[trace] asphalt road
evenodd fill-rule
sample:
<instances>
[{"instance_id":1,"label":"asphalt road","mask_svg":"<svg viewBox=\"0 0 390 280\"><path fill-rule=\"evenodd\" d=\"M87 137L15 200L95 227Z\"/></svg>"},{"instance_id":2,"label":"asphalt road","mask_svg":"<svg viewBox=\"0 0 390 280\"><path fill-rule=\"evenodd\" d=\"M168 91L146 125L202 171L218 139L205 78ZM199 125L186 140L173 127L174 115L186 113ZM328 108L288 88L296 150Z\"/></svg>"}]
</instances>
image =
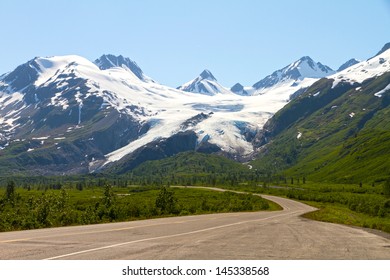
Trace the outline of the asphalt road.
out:
<instances>
[{"instance_id":1,"label":"asphalt road","mask_svg":"<svg viewBox=\"0 0 390 280\"><path fill-rule=\"evenodd\" d=\"M279 204L284 208L282 211L215 214L166 218L118 223L82 226L0 233L0 259L90 259L94 260L105 259L239 259L390 259L390 240L362 229L308 220L300 217L304 213L315 210L314 208L298 202L282 198L264 195L262 196Z\"/></svg>"}]
</instances>

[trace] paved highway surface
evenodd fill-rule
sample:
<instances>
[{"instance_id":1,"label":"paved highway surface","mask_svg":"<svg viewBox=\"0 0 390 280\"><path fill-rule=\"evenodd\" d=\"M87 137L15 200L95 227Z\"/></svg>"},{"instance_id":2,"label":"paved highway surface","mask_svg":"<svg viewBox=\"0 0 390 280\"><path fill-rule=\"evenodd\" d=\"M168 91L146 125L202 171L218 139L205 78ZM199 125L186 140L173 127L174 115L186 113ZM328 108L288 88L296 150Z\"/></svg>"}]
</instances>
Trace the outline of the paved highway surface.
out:
<instances>
[{"instance_id":1,"label":"paved highway surface","mask_svg":"<svg viewBox=\"0 0 390 280\"><path fill-rule=\"evenodd\" d=\"M0 259L90 259L94 260L103 259L385 259L390 260L390 240L385 237L370 233L362 229L304 219L299 216L315 209L299 202L282 198L263 195L264 198L274 201L283 207L283 211L215 214L166 218L128 222L34 230L14 232L0 233Z\"/></svg>"}]
</instances>

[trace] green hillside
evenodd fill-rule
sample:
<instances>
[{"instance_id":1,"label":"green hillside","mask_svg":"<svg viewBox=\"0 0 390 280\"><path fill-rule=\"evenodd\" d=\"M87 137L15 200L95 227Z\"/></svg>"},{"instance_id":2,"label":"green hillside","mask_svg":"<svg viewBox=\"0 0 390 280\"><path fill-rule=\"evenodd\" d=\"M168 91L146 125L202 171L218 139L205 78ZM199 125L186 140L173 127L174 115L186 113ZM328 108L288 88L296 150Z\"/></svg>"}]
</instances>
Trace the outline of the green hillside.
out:
<instances>
[{"instance_id":1,"label":"green hillside","mask_svg":"<svg viewBox=\"0 0 390 280\"><path fill-rule=\"evenodd\" d=\"M173 174L177 175L196 174L211 174L226 173L235 170L236 172L249 170L246 166L221 156L192 152L184 152L171 157L155 161L149 161L142 164L133 170L133 174L144 175L148 175L152 176L156 174L163 174L168 175Z\"/></svg>"},{"instance_id":2,"label":"green hillside","mask_svg":"<svg viewBox=\"0 0 390 280\"><path fill-rule=\"evenodd\" d=\"M390 84L390 72L380 77L365 81L362 85L358 84L351 85L345 84L332 88L333 80L323 79L316 83L303 94L277 113L266 125L267 133L262 137L268 137L272 140L263 147L259 159L252 164L261 170L272 170L276 172L282 172L287 175L305 176L311 180L353 183L361 181L368 182L380 181L390 176L390 91L385 92L381 97L373 95Z\"/></svg>"}]
</instances>

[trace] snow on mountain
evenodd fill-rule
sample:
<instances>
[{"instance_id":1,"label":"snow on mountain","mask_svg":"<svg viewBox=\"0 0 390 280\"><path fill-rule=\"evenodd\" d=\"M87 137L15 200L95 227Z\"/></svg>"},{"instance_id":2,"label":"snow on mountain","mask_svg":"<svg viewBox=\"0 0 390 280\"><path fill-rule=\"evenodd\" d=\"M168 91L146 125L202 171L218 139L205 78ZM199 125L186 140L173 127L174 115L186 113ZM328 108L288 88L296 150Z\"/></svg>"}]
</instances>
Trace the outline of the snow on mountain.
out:
<instances>
[{"instance_id":1,"label":"snow on mountain","mask_svg":"<svg viewBox=\"0 0 390 280\"><path fill-rule=\"evenodd\" d=\"M204 70L198 77L178 87L177 89L188 92L198 93L206 95L210 95L210 96L218 94L231 94L231 92L227 89L218 83L216 79L213 75L209 70Z\"/></svg>"},{"instance_id":2,"label":"snow on mountain","mask_svg":"<svg viewBox=\"0 0 390 280\"><path fill-rule=\"evenodd\" d=\"M309 56L305 56L300 59L279 70L274 72L258 82L251 87L245 87L245 91L250 95L271 95L275 98L287 102L296 97L303 92L315 82L322 78L334 73L335 73L332 69L318 62L313 61Z\"/></svg>"},{"instance_id":3,"label":"snow on mountain","mask_svg":"<svg viewBox=\"0 0 390 280\"><path fill-rule=\"evenodd\" d=\"M163 107L158 112L155 116L152 116L146 121L152 124L148 132L126 146L107 155L107 160L110 162L118 160L124 157L124 156L154 140L168 137L183 130L182 126L187 120L203 113L210 116L193 126L186 126L184 130L190 130L195 132L198 138L199 143L206 141L219 147L223 152L242 157L248 157L253 151L250 135L254 136L255 134L275 112L286 104L286 100L280 100L276 97L270 96L255 96L248 98L244 96L234 95L227 96L222 94L211 96L192 93L184 97L178 98L171 98L162 103Z\"/></svg>"},{"instance_id":4,"label":"snow on mountain","mask_svg":"<svg viewBox=\"0 0 390 280\"><path fill-rule=\"evenodd\" d=\"M317 79L322 78L329 75L335 73L332 69L318 62L314 62L309 56L305 56L300 59L281 69L276 71L253 85L256 90L261 93L266 91L270 88L275 86L279 84L284 84L289 83L294 86L298 83L306 78Z\"/></svg>"},{"instance_id":5,"label":"snow on mountain","mask_svg":"<svg viewBox=\"0 0 390 280\"><path fill-rule=\"evenodd\" d=\"M305 57L268 76L250 88L237 84L230 90L220 85L210 71L205 70L195 79L176 89L156 83L144 74L139 66L129 59L121 56L103 55L93 63L82 57L73 55L35 58L0 77L0 149L3 153L16 141L33 141L25 146L25 150L30 156L40 152L44 148L51 149L51 154L60 151L67 151L62 161L67 163L70 152L77 150L79 155L72 154L73 160L87 166L92 171L112 162L117 161L151 143L157 143L183 132L195 133L197 147L207 143L216 147L223 153L241 160L247 160L254 154L255 148L252 143L257 132L262 129L266 121L291 100L293 96L297 95L323 76L334 80L334 87L339 82L361 82L366 79L379 75L390 70L390 50L385 50L376 57L354 65L336 74L330 68ZM74 141L62 150L61 141ZM40 137L48 137L48 139L37 142ZM377 96L383 96L380 91Z\"/></svg>"},{"instance_id":6,"label":"snow on mountain","mask_svg":"<svg viewBox=\"0 0 390 280\"><path fill-rule=\"evenodd\" d=\"M326 73L335 73L330 68L319 63L316 63L308 57L304 57L299 60L281 69L266 77L251 87L245 87L238 83L233 86L230 90L230 92L248 98L248 100L257 96L263 96L264 101L260 102L268 102L264 100L278 100L281 109L283 106L293 98L297 96L321 77L326 76ZM277 112L272 109L267 112L272 113Z\"/></svg>"},{"instance_id":7,"label":"snow on mountain","mask_svg":"<svg viewBox=\"0 0 390 280\"><path fill-rule=\"evenodd\" d=\"M367 79L379 76L385 73L390 71L390 43L387 43L377 55L365 61L356 64L342 71L328 77L330 79L334 79L333 87L336 87L340 82L355 83L361 83Z\"/></svg>"},{"instance_id":8,"label":"snow on mountain","mask_svg":"<svg viewBox=\"0 0 390 280\"><path fill-rule=\"evenodd\" d=\"M344 63L338 68L337 72L343 71L343 70L347 69L347 68L352 66L360 62L360 61L357 60L353 58L349 60Z\"/></svg>"},{"instance_id":9,"label":"snow on mountain","mask_svg":"<svg viewBox=\"0 0 390 280\"><path fill-rule=\"evenodd\" d=\"M45 145L49 145L50 141L57 145L57 139L80 139L78 143L100 141L104 151L104 159L96 155L96 146L93 150L94 156L90 156L88 164L92 170L118 160L151 142L165 139L184 131L192 131L196 133L199 145L206 142L216 146L224 153L243 158L249 157L253 152L251 141L254 135L275 112L288 102L278 96L243 96L235 94L219 85L213 75L208 71L203 71L194 83L194 88L201 89L203 85L209 94L202 94L183 91L158 84L137 76L142 71L130 71L129 60L118 58L106 57L93 63L82 57L73 55L33 59L15 71L1 77L0 84L0 134L7 139L1 146L18 139L30 139L50 135L49 140L45 140ZM109 147L103 143L111 141L109 133L118 134ZM40 151L29 145L25 152L31 153ZM201 113L208 116L194 122L189 120L196 119ZM99 131L107 126L104 133ZM53 149L60 148L54 145Z\"/></svg>"}]
</instances>

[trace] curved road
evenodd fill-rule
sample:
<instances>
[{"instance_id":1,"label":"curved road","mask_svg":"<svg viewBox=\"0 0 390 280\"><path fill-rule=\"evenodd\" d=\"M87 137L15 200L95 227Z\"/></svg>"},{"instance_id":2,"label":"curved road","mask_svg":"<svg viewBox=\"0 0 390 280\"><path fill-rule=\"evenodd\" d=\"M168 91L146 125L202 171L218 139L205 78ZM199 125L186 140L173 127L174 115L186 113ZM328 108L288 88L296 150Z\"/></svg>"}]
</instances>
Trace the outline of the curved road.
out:
<instances>
[{"instance_id":1,"label":"curved road","mask_svg":"<svg viewBox=\"0 0 390 280\"><path fill-rule=\"evenodd\" d=\"M314 208L298 202L278 197L261 195L265 198L274 201L283 207L283 211L215 214L166 218L118 223L46 229L0 233L0 259L144 259L385 259L390 260L390 240L361 229L309 220L299 217L304 213L315 210Z\"/></svg>"}]
</instances>

